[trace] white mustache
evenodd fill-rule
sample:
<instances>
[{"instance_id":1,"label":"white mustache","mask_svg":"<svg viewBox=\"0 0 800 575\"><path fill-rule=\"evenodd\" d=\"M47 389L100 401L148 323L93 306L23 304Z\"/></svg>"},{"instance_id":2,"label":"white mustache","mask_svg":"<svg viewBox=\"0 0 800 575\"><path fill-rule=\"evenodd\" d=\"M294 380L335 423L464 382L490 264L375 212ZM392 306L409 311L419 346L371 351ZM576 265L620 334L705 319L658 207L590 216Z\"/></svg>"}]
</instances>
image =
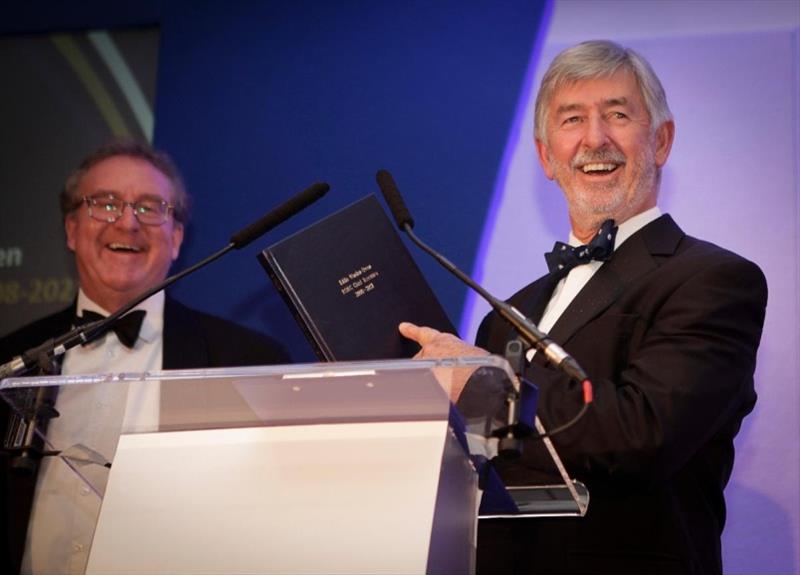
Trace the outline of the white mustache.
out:
<instances>
[{"instance_id":1,"label":"white mustache","mask_svg":"<svg viewBox=\"0 0 800 575\"><path fill-rule=\"evenodd\" d=\"M579 152L571 161L571 167L575 169L587 164L594 163L607 163L622 164L626 163L626 156L617 150L613 150L607 149L607 150Z\"/></svg>"}]
</instances>

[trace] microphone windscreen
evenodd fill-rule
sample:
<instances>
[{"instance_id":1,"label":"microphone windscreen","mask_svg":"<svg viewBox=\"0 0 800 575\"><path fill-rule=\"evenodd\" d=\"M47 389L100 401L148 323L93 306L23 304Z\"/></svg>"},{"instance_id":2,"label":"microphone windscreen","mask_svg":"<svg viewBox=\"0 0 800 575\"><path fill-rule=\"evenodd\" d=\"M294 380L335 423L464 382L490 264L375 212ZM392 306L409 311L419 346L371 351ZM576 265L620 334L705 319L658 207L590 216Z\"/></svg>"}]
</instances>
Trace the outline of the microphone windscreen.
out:
<instances>
[{"instance_id":1,"label":"microphone windscreen","mask_svg":"<svg viewBox=\"0 0 800 575\"><path fill-rule=\"evenodd\" d=\"M304 209L327 193L330 187L327 183L318 181L269 212L263 217L232 236L230 241L236 249L240 249Z\"/></svg>"},{"instance_id":2,"label":"microphone windscreen","mask_svg":"<svg viewBox=\"0 0 800 575\"><path fill-rule=\"evenodd\" d=\"M414 222L392 176L388 171L381 169L376 173L376 180L380 189L399 228L404 231L406 225L413 228Z\"/></svg>"}]
</instances>

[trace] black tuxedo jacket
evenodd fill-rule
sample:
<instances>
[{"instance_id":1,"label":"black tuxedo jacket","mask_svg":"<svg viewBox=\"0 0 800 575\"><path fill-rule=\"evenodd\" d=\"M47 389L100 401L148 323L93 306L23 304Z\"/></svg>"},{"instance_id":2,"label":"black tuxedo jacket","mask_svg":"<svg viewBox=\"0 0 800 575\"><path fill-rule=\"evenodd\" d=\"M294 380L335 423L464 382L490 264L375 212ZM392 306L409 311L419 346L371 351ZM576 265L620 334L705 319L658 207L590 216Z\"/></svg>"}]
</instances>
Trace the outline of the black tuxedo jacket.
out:
<instances>
[{"instance_id":1,"label":"black tuxedo jacket","mask_svg":"<svg viewBox=\"0 0 800 575\"><path fill-rule=\"evenodd\" d=\"M730 476L734 456L733 439L756 400L753 376L767 298L766 280L757 265L719 247L685 235L667 214L633 234L595 274L549 332L579 362L594 384L594 403L577 425L552 439L571 475L587 484L590 491L590 506L585 518L481 521L478 554L479 573L721 574L720 538L725 518L723 490ZM540 390L538 414L547 429L570 420L579 411L582 399L579 386L536 357L525 374ZM495 465L507 485L524 484L555 472L540 442L527 439L521 459ZM538 322L555 285L547 276L521 289L509 302ZM494 312L483 320L476 344L502 355L506 342L517 335Z\"/></svg>"},{"instance_id":2,"label":"black tuxedo jacket","mask_svg":"<svg viewBox=\"0 0 800 575\"><path fill-rule=\"evenodd\" d=\"M289 363L289 357L283 347L273 339L220 318L193 310L168 297L165 301L162 369L181 369L259 365ZM17 573L20 568L36 480L36 476L22 477L7 472L7 457L0 455L0 573ZM0 364L50 338L63 334L71 329L75 311L74 303L69 308L25 326L0 340ZM9 408L0 400L0 433L5 433Z\"/></svg>"}]
</instances>

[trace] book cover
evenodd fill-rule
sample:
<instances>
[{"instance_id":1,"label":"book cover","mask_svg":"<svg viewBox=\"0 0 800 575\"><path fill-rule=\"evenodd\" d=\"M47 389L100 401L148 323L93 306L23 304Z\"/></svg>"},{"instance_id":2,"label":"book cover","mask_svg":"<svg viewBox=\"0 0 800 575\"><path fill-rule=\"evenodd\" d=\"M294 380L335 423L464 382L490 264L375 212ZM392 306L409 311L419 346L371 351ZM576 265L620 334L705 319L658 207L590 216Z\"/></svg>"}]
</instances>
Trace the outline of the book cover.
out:
<instances>
[{"instance_id":1,"label":"book cover","mask_svg":"<svg viewBox=\"0 0 800 575\"><path fill-rule=\"evenodd\" d=\"M258 258L300 325L321 360L332 361L409 358L420 349L417 344L402 337L396 328L402 320L456 334L454 327L375 196L370 195L338 211L262 251Z\"/></svg>"}]
</instances>

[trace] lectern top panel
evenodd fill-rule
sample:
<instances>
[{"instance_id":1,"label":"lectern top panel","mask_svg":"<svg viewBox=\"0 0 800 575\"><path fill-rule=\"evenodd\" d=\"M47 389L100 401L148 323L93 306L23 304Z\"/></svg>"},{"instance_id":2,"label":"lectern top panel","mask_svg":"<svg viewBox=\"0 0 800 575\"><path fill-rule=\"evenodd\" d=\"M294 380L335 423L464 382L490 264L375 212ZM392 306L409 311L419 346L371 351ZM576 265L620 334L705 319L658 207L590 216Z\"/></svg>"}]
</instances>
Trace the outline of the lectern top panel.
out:
<instances>
[{"instance_id":1,"label":"lectern top panel","mask_svg":"<svg viewBox=\"0 0 800 575\"><path fill-rule=\"evenodd\" d=\"M449 394L451 387L479 372L506 383L496 387L498 395L514 378L505 359L490 357L429 360L403 360L325 363L247 367L20 378L10 378L0 382L0 394L20 413L30 408L31 392L36 389L87 386L129 387L129 402L133 390L150 395L150 403L157 406L150 418L126 418L122 426L122 433L284 425L304 425L315 423L446 420L449 413Z\"/></svg>"}]
</instances>

